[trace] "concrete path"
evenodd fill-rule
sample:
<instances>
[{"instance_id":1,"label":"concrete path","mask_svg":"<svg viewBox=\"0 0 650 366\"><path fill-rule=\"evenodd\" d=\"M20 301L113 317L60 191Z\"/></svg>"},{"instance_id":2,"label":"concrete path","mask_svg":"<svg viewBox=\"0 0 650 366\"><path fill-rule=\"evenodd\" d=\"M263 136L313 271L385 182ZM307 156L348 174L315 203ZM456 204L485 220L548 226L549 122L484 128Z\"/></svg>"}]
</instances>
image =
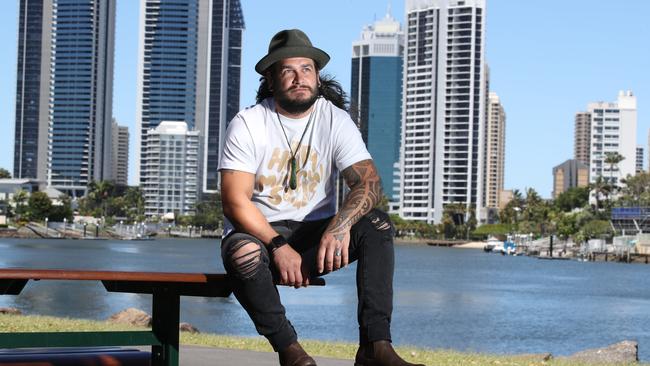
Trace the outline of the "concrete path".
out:
<instances>
[{"instance_id":1,"label":"concrete path","mask_svg":"<svg viewBox=\"0 0 650 366\"><path fill-rule=\"evenodd\" d=\"M279 366L277 353L248 351L207 347L189 346L180 346L180 366L218 366L222 365L233 366L246 366L250 365L259 366ZM350 366L354 364L353 360L345 360L314 357L319 366Z\"/></svg>"}]
</instances>

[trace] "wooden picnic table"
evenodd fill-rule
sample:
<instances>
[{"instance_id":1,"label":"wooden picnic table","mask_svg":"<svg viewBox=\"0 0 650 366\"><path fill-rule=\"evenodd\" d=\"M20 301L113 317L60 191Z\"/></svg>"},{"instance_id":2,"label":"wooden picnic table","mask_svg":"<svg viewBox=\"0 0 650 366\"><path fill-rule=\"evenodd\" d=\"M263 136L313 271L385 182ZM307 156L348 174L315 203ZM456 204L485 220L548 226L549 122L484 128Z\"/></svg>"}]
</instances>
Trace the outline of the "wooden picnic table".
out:
<instances>
[{"instance_id":1,"label":"wooden picnic table","mask_svg":"<svg viewBox=\"0 0 650 366\"><path fill-rule=\"evenodd\" d=\"M152 294L152 331L110 331L90 332L0 333L0 348L63 347L99 347L151 345L151 366L177 366L179 362L179 328L180 296L225 297L230 295L231 291L226 274L185 273L118 271L99 271L87 270L6 268L0 270L0 295L19 295L29 280L101 281L108 292L117 292L147 294Z\"/></svg>"}]
</instances>

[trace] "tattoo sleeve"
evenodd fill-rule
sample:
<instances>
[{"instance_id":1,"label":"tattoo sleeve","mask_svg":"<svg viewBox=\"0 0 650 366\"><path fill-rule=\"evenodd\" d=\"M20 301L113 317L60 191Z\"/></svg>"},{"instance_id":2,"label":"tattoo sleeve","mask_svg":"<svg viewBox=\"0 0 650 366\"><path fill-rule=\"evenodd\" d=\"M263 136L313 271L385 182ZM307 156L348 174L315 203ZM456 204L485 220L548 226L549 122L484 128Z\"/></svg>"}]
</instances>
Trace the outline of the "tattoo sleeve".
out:
<instances>
[{"instance_id":1,"label":"tattoo sleeve","mask_svg":"<svg viewBox=\"0 0 650 366\"><path fill-rule=\"evenodd\" d=\"M346 197L341 208L330 224L327 230L338 240L342 240L344 234L348 230L375 206L380 200L382 196L381 182L372 160L363 160L345 169L342 173L343 177L350 189L350 191Z\"/></svg>"}]
</instances>

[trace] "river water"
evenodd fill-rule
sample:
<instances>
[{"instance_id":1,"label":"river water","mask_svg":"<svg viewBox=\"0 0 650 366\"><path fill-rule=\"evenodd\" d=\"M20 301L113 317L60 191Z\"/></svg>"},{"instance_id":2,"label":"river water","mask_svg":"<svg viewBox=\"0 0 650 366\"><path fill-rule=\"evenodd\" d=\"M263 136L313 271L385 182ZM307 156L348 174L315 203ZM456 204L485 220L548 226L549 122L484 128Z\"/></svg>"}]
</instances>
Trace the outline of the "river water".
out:
<instances>
[{"instance_id":1,"label":"river water","mask_svg":"<svg viewBox=\"0 0 650 366\"><path fill-rule=\"evenodd\" d=\"M393 340L396 344L502 354L551 352L556 355L565 355L587 348L601 347L624 339L638 340L641 360L650 361L650 289L648 285L650 265L565 261L546 261L525 257L507 257L480 251L405 245L397 245L396 250L395 291L393 323ZM196 272L223 272L217 240L157 240L149 241L0 239L0 267L55 268ZM326 276L327 286L296 289L282 287L280 291L289 317L302 339L357 341L355 265L345 269ZM23 313L95 319L101 320L128 307L140 308L150 313L151 295L107 293L99 282L31 281L19 296L0 296L0 307L18 307ZM232 295L228 299L182 298L181 320L195 325L203 332L248 336L256 336L253 325Z\"/></svg>"}]
</instances>

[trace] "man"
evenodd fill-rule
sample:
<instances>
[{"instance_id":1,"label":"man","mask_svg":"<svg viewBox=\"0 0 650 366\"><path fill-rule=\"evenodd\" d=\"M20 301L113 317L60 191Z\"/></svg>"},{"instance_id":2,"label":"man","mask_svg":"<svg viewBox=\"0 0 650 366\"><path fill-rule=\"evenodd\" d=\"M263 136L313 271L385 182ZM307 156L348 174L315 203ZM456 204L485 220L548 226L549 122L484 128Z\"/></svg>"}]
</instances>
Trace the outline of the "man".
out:
<instances>
[{"instance_id":1,"label":"man","mask_svg":"<svg viewBox=\"0 0 650 366\"><path fill-rule=\"evenodd\" d=\"M282 30L272 38L267 55L258 62L255 68L262 77L256 105L240 112L230 123L219 168L221 176L221 191L224 213L233 228L222 241L222 259L233 285L235 295L252 319L258 332L266 337L278 354L282 366L305 366L317 365L298 343L296 332L286 317L275 283L297 287L309 285L310 279L346 266L349 262L357 260L358 315L360 343L355 362L357 366L404 366L411 365L400 358L391 347L390 323L392 308L393 244L393 228L387 215L373 208L381 198L380 180L356 126L344 110L344 96L338 83L319 76L319 71L329 62L329 55L314 46L301 30ZM341 171L350 191L339 211L335 212L337 171Z\"/></svg>"}]
</instances>

